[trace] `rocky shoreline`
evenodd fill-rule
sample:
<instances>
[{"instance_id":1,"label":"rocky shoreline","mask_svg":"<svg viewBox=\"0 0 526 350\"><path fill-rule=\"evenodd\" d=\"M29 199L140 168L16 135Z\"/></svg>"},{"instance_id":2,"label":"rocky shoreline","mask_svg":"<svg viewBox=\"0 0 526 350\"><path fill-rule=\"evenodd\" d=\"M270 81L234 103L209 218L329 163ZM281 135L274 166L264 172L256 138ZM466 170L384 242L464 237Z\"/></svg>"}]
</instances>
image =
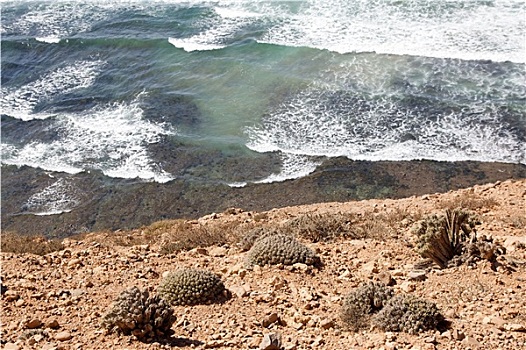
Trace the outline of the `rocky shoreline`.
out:
<instances>
[{"instance_id":1,"label":"rocky shoreline","mask_svg":"<svg viewBox=\"0 0 526 350\"><path fill-rule=\"evenodd\" d=\"M225 184L209 183L178 179L163 184L133 180L109 178L98 172L85 172L74 175L45 171L29 167L2 166L2 230L24 234L43 234L48 237L65 237L81 233L99 230L133 229L162 219L195 218L215 212L221 212L230 207L261 211L288 206L327 202L343 202L351 200L399 198L430 193L441 193L470 186L509 179L526 178L526 165L503 163L410 161L404 162L382 162L352 161L345 158L328 159L313 173L303 178L268 184L250 184L241 188L234 188ZM27 204L29 198L51 186L61 180L74 197L71 204L71 211L53 215L34 215Z\"/></svg>"}]
</instances>

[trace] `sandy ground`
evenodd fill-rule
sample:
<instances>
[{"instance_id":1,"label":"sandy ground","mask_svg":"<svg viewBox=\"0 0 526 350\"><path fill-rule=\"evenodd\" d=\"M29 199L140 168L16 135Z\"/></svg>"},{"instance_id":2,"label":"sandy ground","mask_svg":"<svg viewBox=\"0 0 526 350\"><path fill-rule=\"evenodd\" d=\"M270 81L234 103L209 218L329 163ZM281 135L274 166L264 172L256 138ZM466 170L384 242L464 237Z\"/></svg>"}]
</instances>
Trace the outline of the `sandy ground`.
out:
<instances>
[{"instance_id":1,"label":"sandy ground","mask_svg":"<svg viewBox=\"0 0 526 350\"><path fill-rule=\"evenodd\" d=\"M276 209L263 213L245 212L234 210L206 216L194 222L214 226L229 222L256 225L279 225L307 213L352 213L356 225L375 233L364 239L337 238L327 242L302 241L318 253L325 266L321 269L302 266L267 266L245 269L245 254L235 244L194 249L176 254L162 255L157 244L125 246L115 245L110 233L92 233L76 239L64 239L65 249L42 256L1 252L2 285L8 288L1 298L1 333L2 349L133 349L188 348L258 349L265 334L280 333L283 349L526 349L526 180L510 180L441 194L434 194L397 200L371 200L356 202L320 204ZM173 326L174 337L153 343L142 343L129 336L106 332L100 325L101 318L122 290L135 285L155 292L164 273L181 267L194 267L212 271L219 275L233 296L225 303L174 308L177 319ZM395 293L412 293L435 303L450 323L449 329L429 331L415 335L383 331L373 328L352 332L340 321L339 314L344 296L362 283L372 280L385 280L386 276L393 279ZM483 259L473 264L444 269L428 268L423 277L414 278L414 265L422 260L413 248L414 238L410 226L425 215L444 212L444 208L460 204L474 211L482 223L477 228L478 235L489 237L507 250L493 262ZM114 235L141 235L141 229L128 233L119 232Z\"/></svg>"}]
</instances>

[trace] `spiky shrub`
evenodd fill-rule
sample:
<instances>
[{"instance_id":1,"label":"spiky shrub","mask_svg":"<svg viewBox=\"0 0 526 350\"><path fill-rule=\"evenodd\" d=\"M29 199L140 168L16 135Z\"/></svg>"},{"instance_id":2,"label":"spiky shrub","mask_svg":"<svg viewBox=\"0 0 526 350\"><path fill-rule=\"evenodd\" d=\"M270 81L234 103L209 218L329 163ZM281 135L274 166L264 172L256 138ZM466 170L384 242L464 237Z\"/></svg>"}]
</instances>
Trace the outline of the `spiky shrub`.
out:
<instances>
[{"instance_id":1,"label":"spiky shrub","mask_svg":"<svg viewBox=\"0 0 526 350\"><path fill-rule=\"evenodd\" d=\"M373 324L385 331L400 331L415 334L428 330L435 329L444 319L437 307L434 303L414 296L401 294L393 297L386 304L383 309L378 312L373 318Z\"/></svg>"},{"instance_id":2,"label":"spiky shrub","mask_svg":"<svg viewBox=\"0 0 526 350\"><path fill-rule=\"evenodd\" d=\"M340 314L342 320L350 329L355 331L368 325L371 315L379 311L393 295L393 290L382 283L378 282L370 282L362 285L349 293L344 299Z\"/></svg>"},{"instance_id":3,"label":"spiky shrub","mask_svg":"<svg viewBox=\"0 0 526 350\"><path fill-rule=\"evenodd\" d=\"M137 287L131 287L120 294L107 314L103 315L102 325L111 331L116 330L128 335L133 335L142 341L149 341L156 338L172 335L171 325L177 320L173 314L173 310L167 302L157 295L150 296L148 290L141 290Z\"/></svg>"},{"instance_id":4,"label":"spiky shrub","mask_svg":"<svg viewBox=\"0 0 526 350\"><path fill-rule=\"evenodd\" d=\"M465 242L469 239L475 225L476 221L470 214L459 209L453 210L446 210L446 216L429 216L417 223L413 230L418 238L416 248L417 251L422 257L431 259L442 268L447 267L448 261L452 259L455 255L461 254Z\"/></svg>"},{"instance_id":5,"label":"spiky shrub","mask_svg":"<svg viewBox=\"0 0 526 350\"><path fill-rule=\"evenodd\" d=\"M158 287L158 293L172 305L188 305L205 304L223 300L228 294L219 276L211 272L204 270L189 268L184 268L168 274L163 280Z\"/></svg>"},{"instance_id":6,"label":"spiky shrub","mask_svg":"<svg viewBox=\"0 0 526 350\"><path fill-rule=\"evenodd\" d=\"M273 265L277 264L290 265L297 263L301 263L318 266L321 262L318 256L309 248L299 242L292 236L281 234L274 234L257 239L248 253L247 262L249 266L256 265Z\"/></svg>"}]
</instances>

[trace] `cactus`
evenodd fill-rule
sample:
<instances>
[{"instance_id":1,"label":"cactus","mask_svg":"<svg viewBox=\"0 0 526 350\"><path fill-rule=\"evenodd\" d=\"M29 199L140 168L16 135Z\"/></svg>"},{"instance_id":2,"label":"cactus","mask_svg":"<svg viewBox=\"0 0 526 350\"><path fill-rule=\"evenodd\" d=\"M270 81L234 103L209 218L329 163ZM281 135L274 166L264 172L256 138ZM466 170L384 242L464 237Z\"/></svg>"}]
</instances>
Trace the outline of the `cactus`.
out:
<instances>
[{"instance_id":1,"label":"cactus","mask_svg":"<svg viewBox=\"0 0 526 350\"><path fill-rule=\"evenodd\" d=\"M340 316L343 322L351 329L355 331L359 329L367 326L371 315L379 311L393 295L393 290L382 283L376 282L371 282L362 285L351 292L345 297Z\"/></svg>"},{"instance_id":2,"label":"cactus","mask_svg":"<svg viewBox=\"0 0 526 350\"><path fill-rule=\"evenodd\" d=\"M172 305L188 305L205 304L222 300L228 296L228 292L225 288L223 283L219 277L213 273L208 271L190 268L184 268L168 274L161 283L158 288L158 293Z\"/></svg>"},{"instance_id":3,"label":"cactus","mask_svg":"<svg viewBox=\"0 0 526 350\"><path fill-rule=\"evenodd\" d=\"M171 325L176 321L172 309L168 303L157 295L150 296L147 290L141 290L137 287L131 287L123 292L116 300L108 313L103 316L102 325L111 331L116 330L128 335L133 335L142 341L149 341L156 338L172 335Z\"/></svg>"},{"instance_id":4,"label":"cactus","mask_svg":"<svg viewBox=\"0 0 526 350\"><path fill-rule=\"evenodd\" d=\"M400 331L415 334L428 330L435 329L444 319L435 304L426 300L418 298L412 295L405 295L401 294L394 297L389 300L382 310L379 311L373 318L373 324L385 331Z\"/></svg>"},{"instance_id":5,"label":"cactus","mask_svg":"<svg viewBox=\"0 0 526 350\"><path fill-rule=\"evenodd\" d=\"M272 265L276 264L291 265L297 263L303 263L309 265L313 265L317 266L321 264L319 257L310 249L299 242L292 236L281 234L273 234L256 240L253 246L248 253L247 259L248 265Z\"/></svg>"}]
</instances>

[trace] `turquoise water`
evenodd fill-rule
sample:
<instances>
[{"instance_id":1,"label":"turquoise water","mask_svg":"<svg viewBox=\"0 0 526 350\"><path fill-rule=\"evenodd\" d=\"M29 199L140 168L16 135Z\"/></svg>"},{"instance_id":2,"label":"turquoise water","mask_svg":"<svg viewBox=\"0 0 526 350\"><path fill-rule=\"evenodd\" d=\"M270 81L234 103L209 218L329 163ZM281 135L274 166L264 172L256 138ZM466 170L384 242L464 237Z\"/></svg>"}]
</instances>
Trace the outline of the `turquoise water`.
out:
<instances>
[{"instance_id":1,"label":"turquoise water","mask_svg":"<svg viewBox=\"0 0 526 350\"><path fill-rule=\"evenodd\" d=\"M414 159L495 161L526 164L525 3L518 0L484 1L386 0L364 1L316 1L136 1L2 1L2 164L25 165L50 171L76 173L98 169L108 176L162 182L178 178L240 186L253 182L270 182L302 177L315 170L324 158L340 156L360 160L410 160Z\"/></svg>"}]
</instances>

